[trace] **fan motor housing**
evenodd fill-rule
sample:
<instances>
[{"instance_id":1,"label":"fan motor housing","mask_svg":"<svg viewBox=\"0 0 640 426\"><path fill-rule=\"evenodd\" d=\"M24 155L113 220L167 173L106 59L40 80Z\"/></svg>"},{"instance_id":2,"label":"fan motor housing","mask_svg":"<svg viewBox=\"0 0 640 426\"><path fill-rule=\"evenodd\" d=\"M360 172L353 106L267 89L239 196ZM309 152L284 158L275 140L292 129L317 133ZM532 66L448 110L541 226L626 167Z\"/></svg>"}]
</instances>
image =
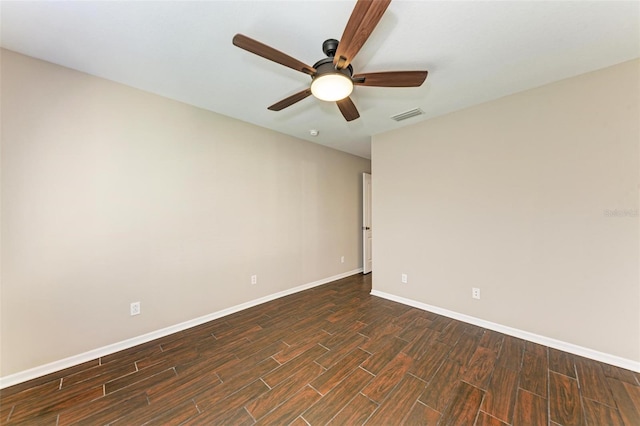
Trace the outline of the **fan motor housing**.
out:
<instances>
[{"instance_id":1,"label":"fan motor housing","mask_svg":"<svg viewBox=\"0 0 640 426\"><path fill-rule=\"evenodd\" d=\"M353 74L353 68L350 64L348 67L341 69L337 69L334 64L332 57L328 57L320 60L313 65L317 72L316 75L312 77L312 79L319 76L329 73L340 73L345 75L349 78L351 78Z\"/></svg>"},{"instance_id":2,"label":"fan motor housing","mask_svg":"<svg viewBox=\"0 0 640 426\"><path fill-rule=\"evenodd\" d=\"M312 76L312 79L319 76L329 73L340 73L345 75L349 78L351 78L353 74L353 68L350 64L346 68L340 69L336 68L333 62L334 57L338 47L339 41L335 39L328 39L323 42L322 47L323 52L328 56L320 60L313 65L317 72L315 76Z\"/></svg>"}]
</instances>

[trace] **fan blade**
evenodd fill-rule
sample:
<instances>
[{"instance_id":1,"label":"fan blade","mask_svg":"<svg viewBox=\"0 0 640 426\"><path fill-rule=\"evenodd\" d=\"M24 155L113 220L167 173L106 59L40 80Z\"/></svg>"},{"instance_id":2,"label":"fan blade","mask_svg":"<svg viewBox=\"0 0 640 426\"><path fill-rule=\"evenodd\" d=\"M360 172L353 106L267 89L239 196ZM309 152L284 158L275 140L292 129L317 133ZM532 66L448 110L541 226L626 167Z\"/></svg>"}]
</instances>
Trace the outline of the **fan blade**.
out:
<instances>
[{"instance_id":1,"label":"fan blade","mask_svg":"<svg viewBox=\"0 0 640 426\"><path fill-rule=\"evenodd\" d=\"M389 72L382 72L358 74L353 76L354 85L385 87L418 87L422 85L426 78L428 73L427 71L391 71Z\"/></svg>"},{"instance_id":2,"label":"fan blade","mask_svg":"<svg viewBox=\"0 0 640 426\"><path fill-rule=\"evenodd\" d=\"M305 64L273 48L255 40L241 34L236 34L233 38L233 44L238 47L248 51L264 58L275 62L285 66L312 76L316 74L316 70L312 67Z\"/></svg>"},{"instance_id":3,"label":"fan blade","mask_svg":"<svg viewBox=\"0 0 640 426\"><path fill-rule=\"evenodd\" d=\"M302 91L288 97L268 107L269 110L275 111L279 111L292 105L302 100L311 95L311 89L306 89Z\"/></svg>"},{"instance_id":4,"label":"fan blade","mask_svg":"<svg viewBox=\"0 0 640 426\"><path fill-rule=\"evenodd\" d=\"M351 62L374 30L391 1L392 0L358 0L354 9L346 26L334 57L334 65L339 69L346 68Z\"/></svg>"},{"instance_id":5,"label":"fan blade","mask_svg":"<svg viewBox=\"0 0 640 426\"><path fill-rule=\"evenodd\" d=\"M341 112L345 119L349 122L354 120L360 117L359 113L356 107L350 98L348 97L343 99L336 102Z\"/></svg>"}]
</instances>

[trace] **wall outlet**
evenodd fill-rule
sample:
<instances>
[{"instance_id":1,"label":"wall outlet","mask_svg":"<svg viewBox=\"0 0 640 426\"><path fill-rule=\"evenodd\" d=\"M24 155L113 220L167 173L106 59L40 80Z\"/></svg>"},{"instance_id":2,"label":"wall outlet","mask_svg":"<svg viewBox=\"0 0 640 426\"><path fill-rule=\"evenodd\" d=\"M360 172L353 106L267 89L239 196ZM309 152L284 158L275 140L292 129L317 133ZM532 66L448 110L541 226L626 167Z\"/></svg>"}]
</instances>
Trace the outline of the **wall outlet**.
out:
<instances>
[{"instance_id":1,"label":"wall outlet","mask_svg":"<svg viewBox=\"0 0 640 426\"><path fill-rule=\"evenodd\" d=\"M401 273L401 282L406 284L407 282L408 284L408 278L407 274L403 273L402 275Z\"/></svg>"},{"instance_id":2,"label":"wall outlet","mask_svg":"<svg viewBox=\"0 0 640 426\"><path fill-rule=\"evenodd\" d=\"M480 299L480 289L478 288L472 288L472 298L476 299Z\"/></svg>"},{"instance_id":3,"label":"wall outlet","mask_svg":"<svg viewBox=\"0 0 640 426\"><path fill-rule=\"evenodd\" d=\"M345 257L343 256L341 256L341 263L344 263L345 259Z\"/></svg>"},{"instance_id":4,"label":"wall outlet","mask_svg":"<svg viewBox=\"0 0 640 426\"><path fill-rule=\"evenodd\" d=\"M257 275L252 275L251 278L251 284L253 285L257 284Z\"/></svg>"},{"instance_id":5,"label":"wall outlet","mask_svg":"<svg viewBox=\"0 0 640 426\"><path fill-rule=\"evenodd\" d=\"M134 302L130 304L130 315L133 316L141 314L141 306L140 302Z\"/></svg>"}]
</instances>

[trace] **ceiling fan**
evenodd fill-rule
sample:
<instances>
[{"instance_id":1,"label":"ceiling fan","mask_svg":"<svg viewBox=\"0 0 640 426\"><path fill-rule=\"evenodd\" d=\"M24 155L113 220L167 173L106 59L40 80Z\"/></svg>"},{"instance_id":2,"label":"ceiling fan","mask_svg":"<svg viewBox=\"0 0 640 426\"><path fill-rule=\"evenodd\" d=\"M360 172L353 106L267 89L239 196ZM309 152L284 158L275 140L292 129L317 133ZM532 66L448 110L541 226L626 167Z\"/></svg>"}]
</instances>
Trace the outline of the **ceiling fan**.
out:
<instances>
[{"instance_id":1,"label":"ceiling fan","mask_svg":"<svg viewBox=\"0 0 640 426\"><path fill-rule=\"evenodd\" d=\"M358 0L343 33L341 40L329 39L322 44L323 52L328 56L310 66L271 47L241 34L236 34L233 38L234 45L264 58L309 75L312 79L310 87L286 98L268 107L271 111L280 111L312 95L324 101L335 101L345 119L351 121L360 117L359 112L350 97L354 85L363 86L392 87L420 87L427 77L427 71L396 71L354 74L351 63L371 34L392 0Z\"/></svg>"}]
</instances>

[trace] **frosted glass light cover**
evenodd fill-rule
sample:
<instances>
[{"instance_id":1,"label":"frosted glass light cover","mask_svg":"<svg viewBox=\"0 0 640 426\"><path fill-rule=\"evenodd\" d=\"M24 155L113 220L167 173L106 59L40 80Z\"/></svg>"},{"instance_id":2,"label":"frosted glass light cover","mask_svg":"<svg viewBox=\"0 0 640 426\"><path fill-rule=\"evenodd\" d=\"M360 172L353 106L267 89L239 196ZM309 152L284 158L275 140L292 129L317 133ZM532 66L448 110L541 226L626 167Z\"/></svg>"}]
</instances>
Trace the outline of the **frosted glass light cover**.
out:
<instances>
[{"instance_id":1,"label":"frosted glass light cover","mask_svg":"<svg viewBox=\"0 0 640 426\"><path fill-rule=\"evenodd\" d=\"M332 73L318 76L312 81L311 88L312 94L318 99L326 101L335 101L343 99L350 95L353 89L353 84L350 78L343 74L337 73Z\"/></svg>"}]
</instances>

